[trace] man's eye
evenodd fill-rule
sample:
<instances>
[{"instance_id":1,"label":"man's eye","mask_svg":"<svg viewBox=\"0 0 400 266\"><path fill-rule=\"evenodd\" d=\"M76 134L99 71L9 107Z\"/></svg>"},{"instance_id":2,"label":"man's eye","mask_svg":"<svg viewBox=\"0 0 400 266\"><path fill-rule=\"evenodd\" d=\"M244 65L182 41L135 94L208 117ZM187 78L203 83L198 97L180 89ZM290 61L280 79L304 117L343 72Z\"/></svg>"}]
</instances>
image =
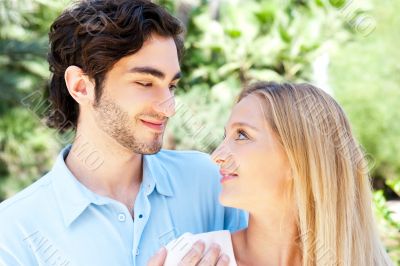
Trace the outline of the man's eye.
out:
<instances>
[{"instance_id":1,"label":"man's eye","mask_svg":"<svg viewBox=\"0 0 400 266\"><path fill-rule=\"evenodd\" d=\"M173 91L177 89L177 85L173 84L169 86L170 91Z\"/></svg>"},{"instance_id":2,"label":"man's eye","mask_svg":"<svg viewBox=\"0 0 400 266\"><path fill-rule=\"evenodd\" d=\"M152 83L144 82L134 82L137 84L144 87L151 87L152 85Z\"/></svg>"}]
</instances>

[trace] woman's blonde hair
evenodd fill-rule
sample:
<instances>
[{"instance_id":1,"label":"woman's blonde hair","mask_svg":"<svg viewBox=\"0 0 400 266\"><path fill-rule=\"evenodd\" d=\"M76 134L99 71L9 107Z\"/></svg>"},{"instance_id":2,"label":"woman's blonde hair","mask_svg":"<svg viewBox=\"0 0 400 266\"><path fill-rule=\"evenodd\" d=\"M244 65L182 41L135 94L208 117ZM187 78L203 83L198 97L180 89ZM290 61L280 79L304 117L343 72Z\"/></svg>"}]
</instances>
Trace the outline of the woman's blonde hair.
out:
<instances>
[{"instance_id":1,"label":"woman's blonde hair","mask_svg":"<svg viewBox=\"0 0 400 266\"><path fill-rule=\"evenodd\" d=\"M250 86L240 94L239 100L253 93L266 99L264 111L267 121L277 135L286 152L291 168L293 177L292 194L297 205L299 240L301 246L303 266L322 265L367 266L392 265L388 256L380 241L375 224L372 208L372 195L366 160L362 151L354 138L348 121L342 109L333 98L323 91L309 84L282 84L262 82Z\"/></svg>"}]
</instances>

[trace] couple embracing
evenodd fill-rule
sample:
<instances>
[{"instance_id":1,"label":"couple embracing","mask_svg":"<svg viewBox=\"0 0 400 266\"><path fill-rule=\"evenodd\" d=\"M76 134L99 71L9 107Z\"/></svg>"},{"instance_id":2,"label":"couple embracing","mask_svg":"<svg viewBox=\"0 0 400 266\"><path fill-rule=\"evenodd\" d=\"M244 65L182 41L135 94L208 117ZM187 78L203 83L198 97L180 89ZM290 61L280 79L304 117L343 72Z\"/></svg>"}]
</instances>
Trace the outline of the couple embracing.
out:
<instances>
[{"instance_id":1,"label":"couple embracing","mask_svg":"<svg viewBox=\"0 0 400 266\"><path fill-rule=\"evenodd\" d=\"M48 118L49 125L61 131L68 129L75 131L75 141L61 151L52 169L32 185L0 204L0 262L5 265L161 265L174 259L174 251L170 247L186 233L190 233L190 245L174 263L180 265L358 265L363 266L392 265L379 239L371 207L371 189L363 155L351 131L349 123L342 109L329 95L309 84L257 82L242 90L225 126L225 137L211 156L195 151L162 150L163 134L169 118L175 114L174 91L181 77L180 62L183 53L182 24L161 7L147 0L81 0L63 12L52 25L49 34L50 48L48 59L52 74L48 96L53 109ZM101 163L93 168L81 155L82 144L101 158ZM163 104L167 100L173 104Z\"/></svg>"}]
</instances>

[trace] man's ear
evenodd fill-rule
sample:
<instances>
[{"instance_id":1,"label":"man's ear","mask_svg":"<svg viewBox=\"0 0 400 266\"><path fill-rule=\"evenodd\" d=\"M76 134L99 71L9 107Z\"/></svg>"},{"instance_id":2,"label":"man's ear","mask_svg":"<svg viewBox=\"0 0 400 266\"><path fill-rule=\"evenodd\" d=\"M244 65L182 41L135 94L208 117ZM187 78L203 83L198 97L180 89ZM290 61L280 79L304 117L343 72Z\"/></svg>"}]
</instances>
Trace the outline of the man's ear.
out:
<instances>
[{"instance_id":1,"label":"man's ear","mask_svg":"<svg viewBox=\"0 0 400 266\"><path fill-rule=\"evenodd\" d=\"M90 104L92 105L95 101L95 85L94 81L91 81L87 75L82 71L82 69L76 66L70 66L66 69L64 77L69 93L75 100L77 102L82 105Z\"/></svg>"}]
</instances>

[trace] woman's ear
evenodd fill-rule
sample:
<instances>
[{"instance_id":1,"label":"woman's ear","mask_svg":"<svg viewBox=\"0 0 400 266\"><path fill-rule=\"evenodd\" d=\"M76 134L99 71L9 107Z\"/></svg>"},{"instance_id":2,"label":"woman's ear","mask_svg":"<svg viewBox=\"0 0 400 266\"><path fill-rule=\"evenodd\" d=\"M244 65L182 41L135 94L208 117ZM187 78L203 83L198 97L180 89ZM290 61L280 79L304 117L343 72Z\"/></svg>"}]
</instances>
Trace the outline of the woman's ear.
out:
<instances>
[{"instance_id":1,"label":"woman's ear","mask_svg":"<svg viewBox=\"0 0 400 266\"><path fill-rule=\"evenodd\" d=\"M84 73L82 69L76 66L70 66L66 69L64 77L69 93L75 100L78 104L82 105L86 105L88 104L93 105L95 101L95 83Z\"/></svg>"}]
</instances>

